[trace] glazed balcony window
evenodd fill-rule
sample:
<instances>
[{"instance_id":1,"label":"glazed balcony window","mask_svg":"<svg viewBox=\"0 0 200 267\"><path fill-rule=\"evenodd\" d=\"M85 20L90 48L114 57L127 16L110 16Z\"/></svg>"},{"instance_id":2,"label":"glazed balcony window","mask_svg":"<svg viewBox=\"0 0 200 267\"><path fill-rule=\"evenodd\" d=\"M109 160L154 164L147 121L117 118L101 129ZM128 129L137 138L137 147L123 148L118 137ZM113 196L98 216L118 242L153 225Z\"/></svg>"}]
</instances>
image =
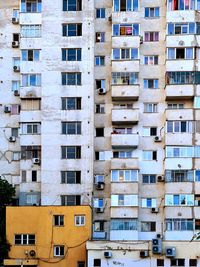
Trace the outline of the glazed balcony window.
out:
<instances>
[{"instance_id":1,"label":"glazed balcony window","mask_svg":"<svg viewBox=\"0 0 200 267\"><path fill-rule=\"evenodd\" d=\"M197 72L189 72L185 71L187 72L167 72L166 75L166 83L167 85L190 84L200 84L200 72L196 71Z\"/></svg>"},{"instance_id":2,"label":"glazed balcony window","mask_svg":"<svg viewBox=\"0 0 200 267\"><path fill-rule=\"evenodd\" d=\"M21 12L32 13L41 13L42 11L42 1L40 0L21 0Z\"/></svg>"},{"instance_id":3,"label":"glazed balcony window","mask_svg":"<svg viewBox=\"0 0 200 267\"><path fill-rule=\"evenodd\" d=\"M169 194L165 195L165 206L194 206L194 195L192 194L182 194L172 195Z\"/></svg>"},{"instance_id":4,"label":"glazed balcony window","mask_svg":"<svg viewBox=\"0 0 200 267\"><path fill-rule=\"evenodd\" d=\"M132 72L116 72L112 73L112 84L117 85L131 85L138 84L138 73Z\"/></svg>"},{"instance_id":5,"label":"glazed balcony window","mask_svg":"<svg viewBox=\"0 0 200 267\"><path fill-rule=\"evenodd\" d=\"M129 231L133 231L138 229L138 220L136 219L112 219L111 222L111 231L114 230L114 231L118 230L123 231L121 230Z\"/></svg>"},{"instance_id":6,"label":"glazed balcony window","mask_svg":"<svg viewBox=\"0 0 200 267\"><path fill-rule=\"evenodd\" d=\"M136 0L114 0L113 3L114 8L114 12L120 12L125 11L123 12L130 11L138 11L138 6L139 6L138 2L140 1Z\"/></svg>"},{"instance_id":7,"label":"glazed balcony window","mask_svg":"<svg viewBox=\"0 0 200 267\"><path fill-rule=\"evenodd\" d=\"M199 10L200 8L200 0L168 0L167 2L167 6L169 11L182 10Z\"/></svg>"},{"instance_id":8,"label":"glazed balcony window","mask_svg":"<svg viewBox=\"0 0 200 267\"><path fill-rule=\"evenodd\" d=\"M167 59L173 60L176 59L194 59L194 49L191 47L187 48L168 48L167 51Z\"/></svg>"},{"instance_id":9,"label":"glazed balcony window","mask_svg":"<svg viewBox=\"0 0 200 267\"><path fill-rule=\"evenodd\" d=\"M165 173L165 182L193 182L194 180L194 171L192 170L166 170Z\"/></svg>"},{"instance_id":10,"label":"glazed balcony window","mask_svg":"<svg viewBox=\"0 0 200 267\"><path fill-rule=\"evenodd\" d=\"M190 22L192 23L168 23L167 30L168 35L178 35L195 34L200 34L200 23L196 23Z\"/></svg>"},{"instance_id":11,"label":"glazed balcony window","mask_svg":"<svg viewBox=\"0 0 200 267\"><path fill-rule=\"evenodd\" d=\"M112 56L113 54L112 59L115 60L134 60L139 59L139 53L138 48L116 48L112 50Z\"/></svg>"},{"instance_id":12,"label":"glazed balcony window","mask_svg":"<svg viewBox=\"0 0 200 267\"><path fill-rule=\"evenodd\" d=\"M138 36L139 34L139 24L114 24L113 27L113 36Z\"/></svg>"},{"instance_id":13,"label":"glazed balcony window","mask_svg":"<svg viewBox=\"0 0 200 267\"><path fill-rule=\"evenodd\" d=\"M194 227L193 219L166 219L166 231L193 231Z\"/></svg>"}]
</instances>

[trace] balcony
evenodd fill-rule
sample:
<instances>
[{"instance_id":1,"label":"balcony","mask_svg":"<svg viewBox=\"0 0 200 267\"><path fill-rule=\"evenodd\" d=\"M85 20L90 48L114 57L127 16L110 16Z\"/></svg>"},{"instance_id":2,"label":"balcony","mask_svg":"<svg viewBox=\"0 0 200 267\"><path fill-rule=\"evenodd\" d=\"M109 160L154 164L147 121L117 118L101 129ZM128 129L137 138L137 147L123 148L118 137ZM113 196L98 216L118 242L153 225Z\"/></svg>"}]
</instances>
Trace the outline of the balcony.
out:
<instances>
[{"instance_id":1,"label":"balcony","mask_svg":"<svg viewBox=\"0 0 200 267\"><path fill-rule=\"evenodd\" d=\"M193 111L193 109L178 109L174 110L170 109L166 109L166 120L172 120L170 121L178 120L182 120L186 121L187 120L191 120L191 122L194 118Z\"/></svg>"},{"instance_id":2,"label":"balcony","mask_svg":"<svg viewBox=\"0 0 200 267\"><path fill-rule=\"evenodd\" d=\"M183 146L183 145L187 146L191 146L192 144L192 133L166 133L165 138L165 145L169 146L173 145L171 146Z\"/></svg>"},{"instance_id":3,"label":"balcony","mask_svg":"<svg viewBox=\"0 0 200 267\"><path fill-rule=\"evenodd\" d=\"M32 135L30 134L25 134L27 135L22 134L21 136L20 134L20 145L23 146L27 146L31 144L32 145L36 146L40 146L41 144L41 135L37 134Z\"/></svg>"},{"instance_id":4,"label":"balcony","mask_svg":"<svg viewBox=\"0 0 200 267\"><path fill-rule=\"evenodd\" d=\"M138 207L128 207L122 206L120 207L111 207L111 215L110 213L111 218L137 218L138 216Z\"/></svg>"},{"instance_id":5,"label":"balcony","mask_svg":"<svg viewBox=\"0 0 200 267\"><path fill-rule=\"evenodd\" d=\"M165 169L170 170L184 170L186 169L191 170L193 166L193 163L192 158L165 158Z\"/></svg>"},{"instance_id":6,"label":"balcony","mask_svg":"<svg viewBox=\"0 0 200 267\"><path fill-rule=\"evenodd\" d=\"M194 10L181 10L169 11L169 9L166 13L166 21L171 23L175 22L179 23L183 21L189 22L200 21L200 15Z\"/></svg>"},{"instance_id":7,"label":"balcony","mask_svg":"<svg viewBox=\"0 0 200 267\"><path fill-rule=\"evenodd\" d=\"M34 88L28 87L21 87L20 90L20 98L26 98L24 99L32 98L30 99L35 98L41 98L41 87L32 87Z\"/></svg>"},{"instance_id":8,"label":"balcony","mask_svg":"<svg viewBox=\"0 0 200 267\"><path fill-rule=\"evenodd\" d=\"M137 169L135 170L139 169L139 162L138 158L112 158L111 161L111 169Z\"/></svg>"},{"instance_id":9,"label":"balcony","mask_svg":"<svg viewBox=\"0 0 200 267\"><path fill-rule=\"evenodd\" d=\"M40 122L41 120L41 111L39 110L32 110L31 113L28 109L27 111L21 110L20 115L20 121L23 122Z\"/></svg>"},{"instance_id":10,"label":"balcony","mask_svg":"<svg viewBox=\"0 0 200 267\"><path fill-rule=\"evenodd\" d=\"M124 101L128 100L132 100L137 101L139 97L139 85L112 85L112 99L117 101L117 100L121 101L120 100Z\"/></svg>"},{"instance_id":11,"label":"balcony","mask_svg":"<svg viewBox=\"0 0 200 267\"><path fill-rule=\"evenodd\" d=\"M34 25L42 24L42 14L40 13L20 13L20 24L23 25L36 24Z\"/></svg>"},{"instance_id":12,"label":"balcony","mask_svg":"<svg viewBox=\"0 0 200 267\"><path fill-rule=\"evenodd\" d=\"M178 59L176 60L166 60L166 71L194 71L195 67L195 61L191 59L192 60Z\"/></svg>"},{"instance_id":13,"label":"balcony","mask_svg":"<svg viewBox=\"0 0 200 267\"><path fill-rule=\"evenodd\" d=\"M125 241L132 240L138 240L138 231L136 230L111 230L110 233L110 240L121 240Z\"/></svg>"},{"instance_id":14,"label":"balcony","mask_svg":"<svg viewBox=\"0 0 200 267\"><path fill-rule=\"evenodd\" d=\"M115 124L137 124L139 120L139 110L137 109L113 109L112 112L112 123Z\"/></svg>"},{"instance_id":15,"label":"balcony","mask_svg":"<svg viewBox=\"0 0 200 267\"><path fill-rule=\"evenodd\" d=\"M166 100L176 100L193 99L194 95L194 85L166 85Z\"/></svg>"},{"instance_id":16,"label":"balcony","mask_svg":"<svg viewBox=\"0 0 200 267\"><path fill-rule=\"evenodd\" d=\"M166 47L181 47L179 46L189 47L194 46L196 42L195 35L192 35L186 34L184 35L167 35L166 38ZM187 19L186 21L188 21ZM181 20L182 22L182 19Z\"/></svg>"},{"instance_id":17,"label":"balcony","mask_svg":"<svg viewBox=\"0 0 200 267\"><path fill-rule=\"evenodd\" d=\"M123 59L125 60L113 60L112 63L112 72L125 72L123 71L132 72L139 72L140 66L140 61L138 60L129 60Z\"/></svg>"},{"instance_id":18,"label":"balcony","mask_svg":"<svg viewBox=\"0 0 200 267\"><path fill-rule=\"evenodd\" d=\"M139 135L137 134L114 134L114 132L111 136L111 142L112 148L118 149L123 148L136 148L139 144Z\"/></svg>"},{"instance_id":19,"label":"balcony","mask_svg":"<svg viewBox=\"0 0 200 267\"><path fill-rule=\"evenodd\" d=\"M126 193L127 194L138 194L138 182L111 182L111 194L124 194L125 191Z\"/></svg>"},{"instance_id":20,"label":"balcony","mask_svg":"<svg viewBox=\"0 0 200 267\"><path fill-rule=\"evenodd\" d=\"M115 47L133 47L133 43L135 48L139 48L140 46L140 36L113 36L112 39L112 45L113 49Z\"/></svg>"},{"instance_id":21,"label":"balcony","mask_svg":"<svg viewBox=\"0 0 200 267\"><path fill-rule=\"evenodd\" d=\"M165 194L192 194L193 190L193 183L191 182L166 182L165 185Z\"/></svg>"}]
</instances>

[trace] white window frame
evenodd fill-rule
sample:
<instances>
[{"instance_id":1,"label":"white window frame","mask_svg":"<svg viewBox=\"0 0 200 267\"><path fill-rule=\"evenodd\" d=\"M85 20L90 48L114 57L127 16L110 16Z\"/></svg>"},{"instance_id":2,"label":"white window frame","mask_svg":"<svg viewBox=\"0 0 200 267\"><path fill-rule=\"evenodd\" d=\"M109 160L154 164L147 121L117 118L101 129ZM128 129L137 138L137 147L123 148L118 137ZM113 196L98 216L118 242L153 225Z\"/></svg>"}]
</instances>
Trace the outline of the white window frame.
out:
<instances>
[{"instance_id":1,"label":"white window frame","mask_svg":"<svg viewBox=\"0 0 200 267\"><path fill-rule=\"evenodd\" d=\"M39 24L37 25L21 25L21 37L24 38L39 38L41 37L42 29L41 30L42 26L43 25L39 25Z\"/></svg>"},{"instance_id":2,"label":"white window frame","mask_svg":"<svg viewBox=\"0 0 200 267\"><path fill-rule=\"evenodd\" d=\"M111 206L116 206L120 207L129 206L138 206L138 195L134 194L130 195L124 195L120 194L122 195L111 195Z\"/></svg>"},{"instance_id":3,"label":"white window frame","mask_svg":"<svg viewBox=\"0 0 200 267\"><path fill-rule=\"evenodd\" d=\"M137 182L138 180L138 170L111 170L111 182ZM114 172L116 176L115 180L114 178Z\"/></svg>"},{"instance_id":4,"label":"white window frame","mask_svg":"<svg viewBox=\"0 0 200 267\"><path fill-rule=\"evenodd\" d=\"M54 245L54 257L64 257L65 253L65 248L64 245ZM64 251L62 252L64 252L62 255L61 253L61 249L63 249L64 247Z\"/></svg>"},{"instance_id":5,"label":"white window frame","mask_svg":"<svg viewBox=\"0 0 200 267\"><path fill-rule=\"evenodd\" d=\"M85 226L86 222L86 216L84 215L75 215L74 220L76 221L74 223L76 224L74 225L80 227Z\"/></svg>"},{"instance_id":6,"label":"white window frame","mask_svg":"<svg viewBox=\"0 0 200 267\"><path fill-rule=\"evenodd\" d=\"M155 198L142 198L142 200L141 207L144 208L156 208L157 206L157 199ZM151 203L151 205L148 205L149 200Z\"/></svg>"}]
</instances>

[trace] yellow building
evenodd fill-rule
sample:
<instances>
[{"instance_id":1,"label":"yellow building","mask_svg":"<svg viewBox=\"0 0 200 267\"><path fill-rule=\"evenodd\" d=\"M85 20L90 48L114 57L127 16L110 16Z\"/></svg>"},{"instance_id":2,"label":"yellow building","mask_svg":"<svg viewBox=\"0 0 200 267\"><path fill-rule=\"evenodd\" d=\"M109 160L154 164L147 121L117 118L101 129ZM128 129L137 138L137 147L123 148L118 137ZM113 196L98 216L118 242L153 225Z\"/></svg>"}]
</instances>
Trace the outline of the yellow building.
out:
<instances>
[{"instance_id":1,"label":"yellow building","mask_svg":"<svg viewBox=\"0 0 200 267\"><path fill-rule=\"evenodd\" d=\"M33 206L29 207L7 207L6 212L6 228L7 239L11 246L9 254L9 259L4 260L4 266L15 266L20 267L24 266L39 267L53 266L60 267L86 267L86 241L90 239L91 235L91 208L88 206L46 206L40 207Z\"/></svg>"}]
</instances>

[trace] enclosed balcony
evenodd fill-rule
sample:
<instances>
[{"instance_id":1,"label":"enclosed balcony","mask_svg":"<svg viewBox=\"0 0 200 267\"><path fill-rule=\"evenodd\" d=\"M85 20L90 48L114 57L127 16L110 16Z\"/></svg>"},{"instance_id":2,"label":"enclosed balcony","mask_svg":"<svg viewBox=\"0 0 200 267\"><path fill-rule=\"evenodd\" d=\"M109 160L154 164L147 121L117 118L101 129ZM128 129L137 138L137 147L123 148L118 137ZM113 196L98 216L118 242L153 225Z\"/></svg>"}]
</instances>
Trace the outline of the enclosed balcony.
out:
<instances>
[{"instance_id":1,"label":"enclosed balcony","mask_svg":"<svg viewBox=\"0 0 200 267\"><path fill-rule=\"evenodd\" d=\"M185 145L190 146L193 144L193 135L194 134L190 133L184 132L186 133L166 133L165 138L165 144L168 146L181 146Z\"/></svg>"},{"instance_id":2,"label":"enclosed balcony","mask_svg":"<svg viewBox=\"0 0 200 267\"><path fill-rule=\"evenodd\" d=\"M187 85L183 84L181 85L167 85L165 91L166 89L166 100L176 100L193 99L194 95L194 85L190 84Z\"/></svg>"},{"instance_id":3,"label":"enclosed balcony","mask_svg":"<svg viewBox=\"0 0 200 267\"><path fill-rule=\"evenodd\" d=\"M111 136L111 140L112 148L116 149L127 148L136 148L139 144L139 135L137 134L118 134L114 132L113 132Z\"/></svg>"},{"instance_id":4,"label":"enclosed balcony","mask_svg":"<svg viewBox=\"0 0 200 267\"><path fill-rule=\"evenodd\" d=\"M139 97L139 85L116 85L112 86L112 99L118 101L118 100L121 101L132 100L137 101Z\"/></svg>"},{"instance_id":5,"label":"enclosed balcony","mask_svg":"<svg viewBox=\"0 0 200 267\"><path fill-rule=\"evenodd\" d=\"M193 110L194 109L178 109L174 110L170 109L166 109L166 120L176 121L177 120L192 121L194 119Z\"/></svg>"},{"instance_id":6,"label":"enclosed balcony","mask_svg":"<svg viewBox=\"0 0 200 267\"><path fill-rule=\"evenodd\" d=\"M139 120L139 110L137 109L132 109L121 108L117 109L113 109L112 112L112 123L115 124L137 124Z\"/></svg>"},{"instance_id":7,"label":"enclosed balcony","mask_svg":"<svg viewBox=\"0 0 200 267\"><path fill-rule=\"evenodd\" d=\"M133 169L138 170L139 168L139 162L138 158L112 158L111 161L111 169Z\"/></svg>"}]
</instances>

